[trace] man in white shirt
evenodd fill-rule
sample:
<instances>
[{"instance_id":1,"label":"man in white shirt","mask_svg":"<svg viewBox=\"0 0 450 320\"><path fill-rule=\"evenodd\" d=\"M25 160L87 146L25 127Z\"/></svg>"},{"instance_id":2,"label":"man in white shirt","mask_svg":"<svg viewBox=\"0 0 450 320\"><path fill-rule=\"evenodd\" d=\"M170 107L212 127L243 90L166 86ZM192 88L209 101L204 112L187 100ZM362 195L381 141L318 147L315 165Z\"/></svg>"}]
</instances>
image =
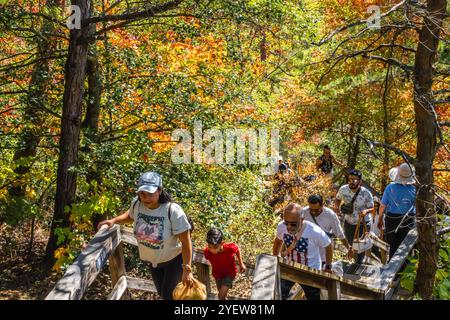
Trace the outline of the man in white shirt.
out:
<instances>
[{"instance_id":1,"label":"man in white shirt","mask_svg":"<svg viewBox=\"0 0 450 320\"><path fill-rule=\"evenodd\" d=\"M317 194L312 194L308 199L308 206L302 209L302 213L306 221L309 221L319 226L331 239L334 237L341 240L347 249L347 256L352 258L353 252L351 246L345 237L344 232L341 226L337 215L330 208L323 206L323 199L321 195ZM324 248L320 248L323 265L325 262L325 252Z\"/></svg>"},{"instance_id":2,"label":"man in white shirt","mask_svg":"<svg viewBox=\"0 0 450 320\"><path fill-rule=\"evenodd\" d=\"M337 193L335 200L335 211L339 216L344 215L344 231L346 238L350 244L353 244L356 228L359 221L360 227L358 236L361 237L364 230L363 224L366 224L366 229L370 232L371 218L367 213L373 211L374 204L373 197L369 190L362 186L362 174L359 170L351 169L348 176L348 184L342 186ZM364 253L357 254L357 263L361 264L364 257Z\"/></svg>"},{"instance_id":3,"label":"man in white shirt","mask_svg":"<svg viewBox=\"0 0 450 320\"><path fill-rule=\"evenodd\" d=\"M330 239L322 229L313 223L304 220L302 216L302 208L293 202L284 208L283 219L277 226L277 232L273 246L273 255L279 255L283 244L286 246L285 259L303 264L309 267L320 270L322 269L322 261L320 249L324 247L326 259L325 267L324 271L331 273L331 267L333 251ZM304 285L301 285L308 300L320 300L320 289ZM282 299L287 299L294 282L282 279L281 283Z\"/></svg>"}]
</instances>

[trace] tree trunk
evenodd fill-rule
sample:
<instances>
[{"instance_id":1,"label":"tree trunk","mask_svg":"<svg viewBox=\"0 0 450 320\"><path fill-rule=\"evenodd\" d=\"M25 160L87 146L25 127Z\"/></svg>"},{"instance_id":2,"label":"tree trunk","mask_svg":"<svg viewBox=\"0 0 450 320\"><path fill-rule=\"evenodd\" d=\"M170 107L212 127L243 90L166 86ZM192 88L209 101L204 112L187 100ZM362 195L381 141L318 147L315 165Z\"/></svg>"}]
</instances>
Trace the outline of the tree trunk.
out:
<instances>
[{"instance_id":1,"label":"tree trunk","mask_svg":"<svg viewBox=\"0 0 450 320\"><path fill-rule=\"evenodd\" d=\"M18 148L15 152L13 158L13 164L23 159L36 156L38 146L41 138L42 128L44 124L43 107L45 103L46 92L51 79L49 64L50 60L46 59L39 60L39 58L52 56L56 46L56 41L45 35L54 31L54 22L44 19L41 31L42 37L37 37L37 61L33 68L31 79L29 84L23 121L29 125L25 127L22 133ZM26 182L19 177L26 175L31 169L31 164L27 162L16 167L14 171L18 176L18 183L10 187L8 191L10 196L19 197L24 197L27 184ZM46 6L49 10L59 5L59 1L55 0L47 0Z\"/></svg>"},{"instance_id":2,"label":"tree trunk","mask_svg":"<svg viewBox=\"0 0 450 320\"><path fill-rule=\"evenodd\" d=\"M391 66L388 64L386 73L384 89L382 101L383 105L383 136L385 144L390 144L389 133L389 116L387 102L387 98L389 90L389 82L390 70ZM388 183L389 158L389 150L384 147L383 162L381 178L381 192L385 189ZM392 47L390 51L390 56L392 56Z\"/></svg>"},{"instance_id":3,"label":"tree trunk","mask_svg":"<svg viewBox=\"0 0 450 320\"><path fill-rule=\"evenodd\" d=\"M87 64L88 93L88 98L85 118L82 125L83 128L89 129L90 133L94 135L98 132L98 125L100 110L100 102L102 87L100 76L98 68L98 56L97 51L95 47L95 43L92 43L90 53L88 57Z\"/></svg>"},{"instance_id":4,"label":"tree trunk","mask_svg":"<svg viewBox=\"0 0 450 320\"><path fill-rule=\"evenodd\" d=\"M358 124L352 123L351 125L349 143L348 153L347 160L347 167L352 169L356 167L357 163L357 158L359 153L360 141L361 126Z\"/></svg>"},{"instance_id":5,"label":"tree trunk","mask_svg":"<svg viewBox=\"0 0 450 320\"><path fill-rule=\"evenodd\" d=\"M82 126L84 134L88 141L82 151L86 154L91 153L91 144L95 144L98 143L98 133L102 85L98 62L98 53L95 41L94 42L90 44L86 70L87 74L88 87L87 98L87 105L86 114ZM89 184L96 180L97 185L101 185L101 173L99 171L100 166L97 159L88 170L86 179ZM93 229L95 230L99 222L105 219L105 215L93 213L91 219ZM93 34L96 32L96 28L95 24L91 24L90 29L90 33ZM91 186L88 192L90 196L94 195L94 191Z\"/></svg>"},{"instance_id":6,"label":"tree trunk","mask_svg":"<svg viewBox=\"0 0 450 320\"><path fill-rule=\"evenodd\" d=\"M81 124L82 104L88 52L88 43L89 27L81 25L81 29L74 29L70 31L69 49L68 56L65 68L65 83L63 103L63 112L61 124L60 153L57 174L57 182L54 212L49 240L47 245L45 258L46 262L51 264L55 261L54 256L54 252L60 244L57 243L58 238L55 233L56 228L69 227L69 223L70 207L74 200L76 192L76 172L78 157L79 139ZM76 5L80 8L82 21L88 18L90 14L91 0L72 0L72 5ZM68 207L69 212L65 211Z\"/></svg>"},{"instance_id":7,"label":"tree trunk","mask_svg":"<svg viewBox=\"0 0 450 320\"><path fill-rule=\"evenodd\" d=\"M431 299L437 265L437 245L436 226L437 222L434 205L434 197L432 189L433 179L433 163L436 151L436 126L432 110L432 84L433 72L432 67L435 59L439 41L439 36L446 10L446 0L429 0L427 4L427 14L424 20L424 24L419 33L419 42L415 58L414 81L415 88L414 97L415 118L417 129L417 158L416 168L417 176L420 186L418 190L416 204L418 221L417 225L419 237L418 245L419 253L419 262L416 280L416 290L423 299Z\"/></svg>"}]
</instances>

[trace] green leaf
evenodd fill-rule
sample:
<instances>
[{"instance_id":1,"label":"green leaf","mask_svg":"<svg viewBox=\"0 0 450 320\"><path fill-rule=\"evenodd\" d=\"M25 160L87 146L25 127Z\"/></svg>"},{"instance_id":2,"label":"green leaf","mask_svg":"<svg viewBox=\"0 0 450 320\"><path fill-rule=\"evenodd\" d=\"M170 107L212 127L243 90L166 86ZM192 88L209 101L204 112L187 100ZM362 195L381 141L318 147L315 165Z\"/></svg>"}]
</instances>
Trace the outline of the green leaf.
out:
<instances>
[{"instance_id":1,"label":"green leaf","mask_svg":"<svg viewBox=\"0 0 450 320\"><path fill-rule=\"evenodd\" d=\"M447 300L450 296L449 288L442 284L439 284L438 287L439 293L439 297L442 299Z\"/></svg>"},{"instance_id":2,"label":"green leaf","mask_svg":"<svg viewBox=\"0 0 450 320\"><path fill-rule=\"evenodd\" d=\"M410 292L412 292L414 287L414 278L408 277L403 278L403 276L400 282L402 287Z\"/></svg>"},{"instance_id":3,"label":"green leaf","mask_svg":"<svg viewBox=\"0 0 450 320\"><path fill-rule=\"evenodd\" d=\"M439 255L444 261L448 261L449 259L449 257L447 251L443 249L439 249Z\"/></svg>"}]
</instances>

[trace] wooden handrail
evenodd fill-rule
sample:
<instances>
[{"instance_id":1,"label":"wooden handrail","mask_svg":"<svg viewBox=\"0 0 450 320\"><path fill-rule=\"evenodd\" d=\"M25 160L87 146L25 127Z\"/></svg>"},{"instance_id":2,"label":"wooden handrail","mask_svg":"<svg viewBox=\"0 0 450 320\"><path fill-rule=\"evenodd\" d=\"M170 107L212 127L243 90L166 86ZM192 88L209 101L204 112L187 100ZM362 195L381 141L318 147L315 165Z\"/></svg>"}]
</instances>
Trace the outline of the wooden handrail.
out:
<instances>
[{"instance_id":1,"label":"wooden handrail","mask_svg":"<svg viewBox=\"0 0 450 320\"><path fill-rule=\"evenodd\" d=\"M372 267L373 276L369 277L365 277L365 281L354 280L346 278L351 275L344 275L344 277L314 269L298 263L286 260L282 258L264 254L258 256L252 291L252 299L274 299L277 295L274 290L278 290L276 285L278 274L277 264L279 267L279 278L284 279L314 287L328 290L330 299L339 299L340 293L361 298L370 299L389 299L393 291L391 287L397 274L403 265L414 246L417 240L417 229L411 229L388 264L381 267Z\"/></svg>"},{"instance_id":2,"label":"wooden handrail","mask_svg":"<svg viewBox=\"0 0 450 320\"><path fill-rule=\"evenodd\" d=\"M365 282L352 280L318 270L293 262L289 262L279 257L264 254L257 257L257 263L255 267L248 265L247 275L254 275L252 293L252 299L281 299L279 280L281 278L327 290L331 299L340 299L340 293L371 299L387 299L392 292L391 286L396 275L403 265L407 257L417 241L417 230L413 229L408 234L388 264L379 268L373 266L372 270L380 276L371 278L367 277ZM113 289L110 299L122 299L127 298L127 289L134 287L143 287L151 291L155 288L150 281L131 278L126 276L121 242L137 245L132 229L115 225L110 228L103 226L94 236L72 265L69 266L64 275L56 284L52 290L47 296L45 300L77 300L82 298L88 288L105 265L109 258ZM207 287L209 296L211 292L209 273L210 265L203 255L203 251L196 249L193 254L193 261L197 267L197 276Z\"/></svg>"},{"instance_id":3,"label":"wooden handrail","mask_svg":"<svg viewBox=\"0 0 450 320\"><path fill-rule=\"evenodd\" d=\"M111 253L115 250L121 241L120 230L118 226L114 226L108 229L106 226L102 226L101 228L89 242L86 248L82 250L81 254L77 258L73 264L68 267L64 275L56 284L52 290L45 299L48 300L79 300L84 296L86 289L90 286L104 266Z\"/></svg>"},{"instance_id":4,"label":"wooden handrail","mask_svg":"<svg viewBox=\"0 0 450 320\"><path fill-rule=\"evenodd\" d=\"M390 287L396 275L399 271L405 262L409 254L414 247L418 239L418 233L416 228L409 230L407 235L398 248L388 264L382 267L381 268L381 275L379 281L379 288L386 292Z\"/></svg>"}]
</instances>

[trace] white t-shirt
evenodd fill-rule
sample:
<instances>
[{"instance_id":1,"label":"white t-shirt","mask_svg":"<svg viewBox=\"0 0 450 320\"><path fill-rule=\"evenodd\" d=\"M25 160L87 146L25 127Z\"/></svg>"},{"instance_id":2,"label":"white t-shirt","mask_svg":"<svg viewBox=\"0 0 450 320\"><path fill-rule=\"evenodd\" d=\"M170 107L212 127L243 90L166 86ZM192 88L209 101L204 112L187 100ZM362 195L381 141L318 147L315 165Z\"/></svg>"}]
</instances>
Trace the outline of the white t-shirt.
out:
<instances>
[{"instance_id":1,"label":"white t-shirt","mask_svg":"<svg viewBox=\"0 0 450 320\"><path fill-rule=\"evenodd\" d=\"M374 205L373 197L370 191L361 185L361 189L355 200L353 208L353 214L348 214L344 215L345 221L352 225L356 225L358 222L359 216L358 218L358 213L366 209L372 208ZM341 200L346 204L350 204L355 194L350 188L348 184L341 186L336 196L336 199ZM371 223L371 219L370 214L366 214L365 219L366 223Z\"/></svg>"},{"instance_id":2,"label":"white t-shirt","mask_svg":"<svg viewBox=\"0 0 450 320\"><path fill-rule=\"evenodd\" d=\"M304 226L305 225L303 233L300 239L298 240L294 250L290 254L286 259L303 264L315 269L321 270L322 262L320 252L320 248L324 248L331 244L331 240L321 228L314 224L308 221L304 221ZM289 247L294 239L294 235L288 233L286 225L281 221L277 227L277 233L276 237L284 243L286 247Z\"/></svg>"},{"instance_id":3,"label":"white t-shirt","mask_svg":"<svg viewBox=\"0 0 450 320\"><path fill-rule=\"evenodd\" d=\"M313 218L311 214L308 206L303 208L302 212L306 221L310 221L311 222L318 225L321 229L327 233L331 233L335 235L339 239L344 239L345 237L344 233L339 220L337 216L334 211L327 207L323 207L323 210L320 215L316 216ZM326 253L324 248L320 248L320 250L322 261L325 261Z\"/></svg>"},{"instance_id":4,"label":"white t-shirt","mask_svg":"<svg viewBox=\"0 0 450 320\"><path fill-rule=\"evenodd\" d=\"M132 202L130 207L129 214L130 218L134 220L134 233L138 242L139 254L142 260L150 261L155 268L158 264L172 260L181 253L181 244L178 239L177 235L190 229L190 225L186 216L182 208L176 203L172 204L170 221L168 215L169 203L162 204L156 209L147 209L136 197Z\"/></svg>"}]
</instances>

